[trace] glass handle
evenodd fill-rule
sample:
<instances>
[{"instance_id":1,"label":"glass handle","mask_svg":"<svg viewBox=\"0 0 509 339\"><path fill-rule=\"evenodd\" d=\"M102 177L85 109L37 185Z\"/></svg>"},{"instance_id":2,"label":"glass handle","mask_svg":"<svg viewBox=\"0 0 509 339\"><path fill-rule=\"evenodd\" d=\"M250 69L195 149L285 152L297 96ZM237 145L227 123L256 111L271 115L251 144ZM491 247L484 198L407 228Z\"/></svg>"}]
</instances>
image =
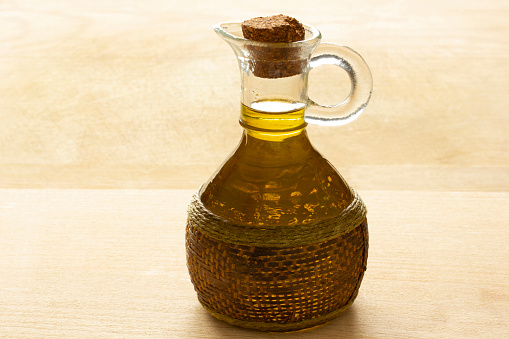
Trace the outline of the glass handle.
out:
<instances>
[{"instance_id":1,"label":"glass handle","mask_svg":"<svg viewBox=\"0 0 509 339\"><path fill-rule=\"evenodd\" d=\"M321 105L315 102L311 99L308 100L305 118L307 122L320 125L335 126L346 124L356 119L362 112L369 101L372 91L372 76L369 67L361 56L349 47L331 43L320 43L314 52L310 61L310 70L326 64L330 64L338 66L344 69L349 75L351 82L351 90L349 96L342 102L338 104L330 106Z\"/></svg>"}]
</instances>

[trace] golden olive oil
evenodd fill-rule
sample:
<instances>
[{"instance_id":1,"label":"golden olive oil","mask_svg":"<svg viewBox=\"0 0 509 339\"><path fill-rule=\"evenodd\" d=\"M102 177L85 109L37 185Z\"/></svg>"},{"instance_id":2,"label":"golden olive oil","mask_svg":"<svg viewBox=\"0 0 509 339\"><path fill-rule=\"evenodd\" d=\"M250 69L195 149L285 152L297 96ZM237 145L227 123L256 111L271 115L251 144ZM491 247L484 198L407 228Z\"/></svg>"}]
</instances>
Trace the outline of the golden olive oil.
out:
<instances>
[{"instance_id":1,"label":"golden olive oil","mask_svg":"<svg viewBox=\"0 0 509 339\"><path fill-rule=\"evenodd\" d=\"M336 216L352 202L352 193L343 179L331 164L316 151L311 144L305 131L304 106L284 101L265 101L251 106L264 109L264 111L247 107L242 104L240 122L245 129L240 143L237 148L220 169L201 189L201 201L211 212L233 222L260 226L267 225L289 225L315 222Z\"/></svg>"}]
</instances>

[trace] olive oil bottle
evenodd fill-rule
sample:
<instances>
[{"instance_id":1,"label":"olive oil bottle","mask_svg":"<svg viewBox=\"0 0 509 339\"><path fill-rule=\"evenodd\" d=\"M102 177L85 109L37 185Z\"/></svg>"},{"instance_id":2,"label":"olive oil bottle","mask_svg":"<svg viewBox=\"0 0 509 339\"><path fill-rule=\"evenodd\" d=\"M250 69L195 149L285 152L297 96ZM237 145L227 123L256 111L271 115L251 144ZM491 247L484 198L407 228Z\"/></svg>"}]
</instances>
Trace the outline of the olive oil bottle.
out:
<instances>
[{"instance_id":1,"label":"olive oil bottle","mask_svg":"<svg viewBox=\"0 0 509 339\"><path fill-rule=\"evenodd\" d=\"M372 82L369 69L360 56L347 47L331 44L320 44L321 35L314 27L305 26L306 40L289 43L262 43L243 39L239 23L225 23L214 26L217 33L231 45L237 56L241 73L241 96L240 125L244 128L239 146L213 176L196 193L190 205L186 234L187 262L191 279L202 305L215 317L234 325L266 331L290 331L314 326L332 319L348 308L356 297L366 268L368 244L366 209L359 195L349 186L338 172L311 144L306 132L307 122L325 125L339 125L353 121L362 111L370 98ZM321 106L307 97L308 70L331 62L343 68L351 75L353 91L345 102L331 107ZM277 70L279 76L265 76L261 69ZM287 64L291 65L292 72L285 75ZM266 55L278 55L271 59ZM294 72L296 64L300 72Z\"/></svg>"}]
</instances>

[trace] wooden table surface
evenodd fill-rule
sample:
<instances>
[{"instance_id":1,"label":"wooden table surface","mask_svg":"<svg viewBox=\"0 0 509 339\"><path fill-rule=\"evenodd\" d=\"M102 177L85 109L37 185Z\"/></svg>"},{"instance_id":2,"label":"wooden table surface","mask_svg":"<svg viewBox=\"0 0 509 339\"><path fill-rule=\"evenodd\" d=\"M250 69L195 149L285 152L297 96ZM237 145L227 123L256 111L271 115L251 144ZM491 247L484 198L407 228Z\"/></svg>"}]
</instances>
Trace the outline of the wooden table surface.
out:
<instances>
[{"instance_id":1,"label":"wooden table surface","mask_svg":"<svg viewBox=\"0 0 509 339\"><path fill-rule=\"evenodd\" d=\"M324 1L186 1L185 6L179 1L7 1L0 1L0 337L123 337L252 338L262 337L365 338L504 338L509 334L509 116L509 4L505 1ZM307 127L311 141L361 194L369 209L370 245L368 268L356 303L339 318L313 330L289 334L267 334L235 328L211 318L198 302L185 267L184 234L186 207L191 195L217 168L239 141L239 73L232 51L211 29L212 24L282 12L320 29L324 40L344 44L356 49L370 65L374 80L373 98L361 118L346 127ZM323 103L340 102L348 90L345 73L333 69L311 72L310 95Z\"/></svg>"}]
</instances>

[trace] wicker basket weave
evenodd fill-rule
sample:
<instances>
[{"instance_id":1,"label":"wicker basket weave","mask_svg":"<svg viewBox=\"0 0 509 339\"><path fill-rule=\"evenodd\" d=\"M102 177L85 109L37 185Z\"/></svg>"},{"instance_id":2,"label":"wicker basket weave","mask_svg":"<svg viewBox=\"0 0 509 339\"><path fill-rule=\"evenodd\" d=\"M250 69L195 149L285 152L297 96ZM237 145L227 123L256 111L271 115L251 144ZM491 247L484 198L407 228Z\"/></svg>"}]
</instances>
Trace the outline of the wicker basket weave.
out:
<instances>
[{"instance_id":1,"label":"wicker basket weave","mask_svg":"<svg viewBox=\"0 0 509 339\"><path fill-rule=\"evenodd\" d=\"M203 220L197 220L192 203L186 233L187 263L190 275L200 302L213 316L234 325L268 331L292 331L317 325L332 319L347 308L356 297L366 268L368 247L368 234L365 210L360 223L337 236L322 241L288 246L292 244L262 246L258 243L254 246L239 241L231 242L224 238L216 238L203 228ZM297 225L294 232L298 232Z\"/></svg>"}]
</instances>

